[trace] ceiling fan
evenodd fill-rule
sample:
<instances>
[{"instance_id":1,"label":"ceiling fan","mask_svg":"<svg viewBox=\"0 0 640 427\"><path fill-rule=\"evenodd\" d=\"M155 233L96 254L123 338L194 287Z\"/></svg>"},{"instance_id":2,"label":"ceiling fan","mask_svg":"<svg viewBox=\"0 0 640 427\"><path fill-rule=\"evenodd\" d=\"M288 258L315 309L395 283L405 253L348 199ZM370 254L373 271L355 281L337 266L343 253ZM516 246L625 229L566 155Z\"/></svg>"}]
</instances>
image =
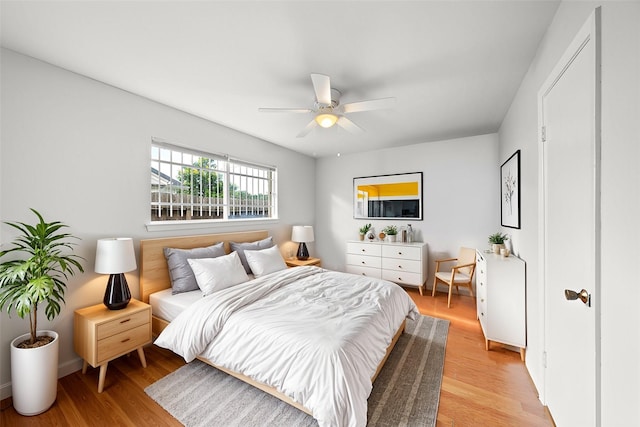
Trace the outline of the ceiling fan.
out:
<instances>
[{"instance_id":1,"label":"ceiling fan","mask_svg":"<svg viewBox=\"0 0 640 427\"><path fill-rule=\"evenodd\" d=\"M315 113L315 117L309 123L296 137L304 137L316 127L330 128L336 124L351 133L358 134L364 130L344 115L351 113L367 111L390 108L395 105L395 98L393 97L353 102L341 105L340 100L341 92L336 89L331 87L330 81L330 77L325 75L312 73L311 78L315 94L315 100L313 108L259 108L259 112Z\"/></svg>"}]
</instances>

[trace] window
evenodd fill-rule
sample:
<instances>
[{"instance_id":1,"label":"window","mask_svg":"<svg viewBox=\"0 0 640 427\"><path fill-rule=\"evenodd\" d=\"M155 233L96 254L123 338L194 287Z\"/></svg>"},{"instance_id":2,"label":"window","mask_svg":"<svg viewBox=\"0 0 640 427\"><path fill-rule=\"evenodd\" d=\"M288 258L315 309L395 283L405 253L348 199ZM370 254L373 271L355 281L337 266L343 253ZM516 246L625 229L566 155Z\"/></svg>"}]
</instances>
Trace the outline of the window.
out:
<instances>
[{"instance_id":1,"label":"window","mask_svg":"<svg viewBox=\"0 0 640 427\"><path fill-rule=\"evenodd\" d=\"M276 168L252 163L222 155L200 152L169 144L153 139L151 149L151 186L151 221L220 220L231 220L257 218L277 218L276 201Z\"/></svg>"}]
</instances>

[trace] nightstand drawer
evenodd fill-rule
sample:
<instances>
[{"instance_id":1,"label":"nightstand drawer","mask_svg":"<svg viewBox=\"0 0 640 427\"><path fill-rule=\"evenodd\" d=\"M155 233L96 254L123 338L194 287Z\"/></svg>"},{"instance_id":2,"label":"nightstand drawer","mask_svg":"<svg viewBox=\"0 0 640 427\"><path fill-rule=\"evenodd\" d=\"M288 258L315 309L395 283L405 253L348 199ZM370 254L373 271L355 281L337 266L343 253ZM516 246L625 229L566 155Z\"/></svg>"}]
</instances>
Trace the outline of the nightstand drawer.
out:
<instances>
[{"instance_id":1,"label":"nightstand drawer","mask_svg":"<svg viewBox=\"0 0 640 427\"><path fill-rule=\"evenodd\" d=\"M150 325L147 321L147 323L106 338L99 340L97 344L97 357L98 363L112 358L126 352L131 351L145 344L150 341Z\"/></svg>"},{"instance_id":2,"label":"nightstand drawer","mask_svg":"<svg viewBox=\"0 0 640 427\"><path fill-rule=\"evenodd\" d=\"M144 310L97 325L97 340L102 340L106 338L142 325L148 324L150 320L149 312L148 310Z\"/></svg>"},{"instance_id":3,"label":"nightstand drawer","mask_svg":"<svg viewBox=\"0 0 640 427\"><path fill-rule=\"evenodd\" d=\"M383 258L382 261L382 267L383 269L400 271L405 272L410 272L420 274L422 270L422 264L420 261L403 259Z\"/></svg>"}]
</instances>

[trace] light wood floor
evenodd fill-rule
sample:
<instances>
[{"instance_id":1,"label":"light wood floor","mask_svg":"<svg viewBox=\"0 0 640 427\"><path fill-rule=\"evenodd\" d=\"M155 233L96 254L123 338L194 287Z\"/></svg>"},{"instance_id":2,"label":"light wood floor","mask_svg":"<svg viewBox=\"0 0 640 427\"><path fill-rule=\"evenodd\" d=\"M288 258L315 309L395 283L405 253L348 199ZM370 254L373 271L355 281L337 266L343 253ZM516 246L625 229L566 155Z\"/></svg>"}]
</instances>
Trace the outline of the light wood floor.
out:
<instances>
[{"instance_id":1,"label":"light wood floor","mask_svg":"<svg viewBox=\"0 0 640 427\"><path fill-rule=\"evenodd\" d=\"M446 307L446 294L438 293L435 298L420 295L417 291L407 290L424 314L451 320L446 351L444 373L437 424L439 426L551 426L518 353L504 349L494 343L490 352L484 350L484 340L475 317L475 302L471 297L453 295L451 310ZM122 357L109 364L103 393L97 394L98 369L90 368L85 376L80 371L59 379L57 400L49 411L35 417L23 417L17 414L11 405L11 398L1 401L0 426L181 426L144 393L144 388L183 365L182 359L168 351L152 346L145 350L148 367L143 369L135 352L128 357Z\"/></svg>"}]
</instances>

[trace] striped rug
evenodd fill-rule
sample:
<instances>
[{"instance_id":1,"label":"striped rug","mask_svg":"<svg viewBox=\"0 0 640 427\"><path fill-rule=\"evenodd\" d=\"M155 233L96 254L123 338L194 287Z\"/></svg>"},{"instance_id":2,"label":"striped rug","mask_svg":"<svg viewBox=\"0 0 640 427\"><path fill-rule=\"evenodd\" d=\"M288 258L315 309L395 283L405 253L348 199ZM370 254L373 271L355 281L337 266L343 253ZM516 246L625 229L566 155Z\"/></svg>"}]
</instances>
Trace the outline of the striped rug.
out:
<instances>
[{"instance_id":1,"label":"striped rug","mask_svg":"<svg viewBox=\"0 0 640 427\"><path fill-rule=\"evenodd\" d=\"M233 427L272 426L286 427L317 426L317 422L310 416L253 387L197 360L182 367L146 388L145 392L175 418L188 427L213 426ZM415 321L407 321L406 333L401 336L376 381L368 401L368 426L434 426L436 421L449 321L425 316L421 316Z\"/></svg>"}]
</instances>

